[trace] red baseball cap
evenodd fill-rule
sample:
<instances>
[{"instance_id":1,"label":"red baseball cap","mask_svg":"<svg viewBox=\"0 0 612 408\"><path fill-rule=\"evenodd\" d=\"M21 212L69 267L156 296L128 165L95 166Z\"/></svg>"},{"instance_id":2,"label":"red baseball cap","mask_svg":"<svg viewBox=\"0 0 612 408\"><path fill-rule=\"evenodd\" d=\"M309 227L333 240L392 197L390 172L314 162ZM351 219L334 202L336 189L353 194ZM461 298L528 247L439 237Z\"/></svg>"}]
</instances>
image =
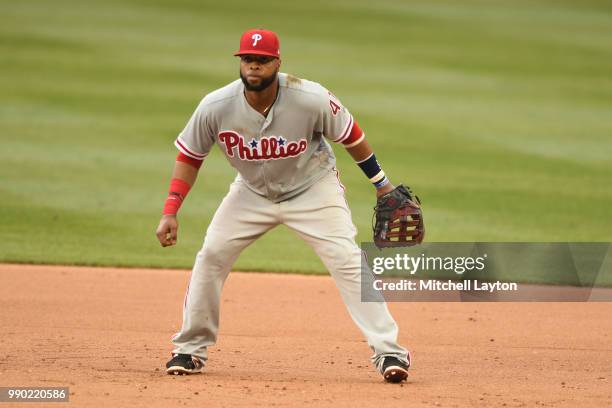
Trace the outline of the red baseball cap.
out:
<instances>
[{"instance_id":1,"label":"red baseball cap","mask_svg":"<svg viewBox=\"0 0 612 408\"><path fill-rule=\"evenodd\" d=\"M240 50L233 55L238 56L247 54L264 55L279 58L280 56L280 46L278 36L272 31L260 29L255 29L244 32L242 35L240 42Z\"/></svg>"}]
</instances>

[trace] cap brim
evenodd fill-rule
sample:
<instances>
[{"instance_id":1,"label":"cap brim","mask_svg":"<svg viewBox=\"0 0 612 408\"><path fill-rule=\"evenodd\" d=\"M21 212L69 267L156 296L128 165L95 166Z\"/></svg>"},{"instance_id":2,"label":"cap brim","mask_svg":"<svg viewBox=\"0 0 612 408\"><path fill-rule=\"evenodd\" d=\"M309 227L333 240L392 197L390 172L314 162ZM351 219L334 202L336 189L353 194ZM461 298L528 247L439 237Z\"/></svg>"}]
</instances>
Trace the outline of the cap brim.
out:
<instances>
[{"instance_id":1,"label":"cap brim","mask_svg":"<svg viewBox=\"0 0 612 408\"><path fill-rule=\"evenodd\" d=\"M234 54L234 56L251 55L257 55L268 56L277 58L281 57L277 54L276 54L264 51L256 50L245 50L243 51L239 51Z\"/></svg>"}]
</instances>

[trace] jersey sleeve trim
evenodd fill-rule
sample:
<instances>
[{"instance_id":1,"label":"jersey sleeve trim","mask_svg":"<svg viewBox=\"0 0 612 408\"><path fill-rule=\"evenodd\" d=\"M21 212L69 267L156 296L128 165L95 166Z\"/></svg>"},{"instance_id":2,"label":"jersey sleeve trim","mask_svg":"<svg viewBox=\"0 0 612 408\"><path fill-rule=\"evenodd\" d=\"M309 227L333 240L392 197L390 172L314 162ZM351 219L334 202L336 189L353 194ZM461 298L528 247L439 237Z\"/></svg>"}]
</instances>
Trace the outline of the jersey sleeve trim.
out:
<instances>
[{"instance_id":1,"label":"jersey sleeve trim","mask_svg":"<svg viewBox=\"0 0 612 408\"><path fill-rule=\"evenodd\" d=\"M341 134L341 136L334 140L333 141L333 142L340 143L349 136L353 125L353 119L352 115L350 115L346 125Z\"/></svg>"},{"instance_id":2,"label":"jersey sleeve trim","mask_svg":"<svg viewBox=\"0 0 612 408\"><path fill-rule=\"evenodd\" d=\"M174 143L177 148L179 151L187 156L197 160L203 160L206 156L208 154L204 154L198 153L189 148L184 142L179 139L181 138L177 138Z\"/></svg>"}]
</instances>

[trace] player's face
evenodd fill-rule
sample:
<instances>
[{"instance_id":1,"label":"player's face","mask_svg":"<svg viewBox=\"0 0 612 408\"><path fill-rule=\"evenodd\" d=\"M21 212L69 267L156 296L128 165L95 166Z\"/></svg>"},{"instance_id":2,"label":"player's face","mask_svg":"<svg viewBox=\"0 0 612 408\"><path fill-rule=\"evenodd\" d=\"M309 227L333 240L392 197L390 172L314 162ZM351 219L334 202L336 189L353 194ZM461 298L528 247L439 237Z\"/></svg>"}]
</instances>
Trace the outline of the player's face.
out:
<instances>
[{"instance_id":1,"label":"player's face","mask_svg":"<svg viewBox=\"0 0 612 408\"><path fill-rule=\"evenodd\" d=\"M261 92L270 86L276 79L280 65L280 59L273 57L257 55L241 55L240 70L240 77L247 90L257 92Z\"/></svg>"}]
</instances>

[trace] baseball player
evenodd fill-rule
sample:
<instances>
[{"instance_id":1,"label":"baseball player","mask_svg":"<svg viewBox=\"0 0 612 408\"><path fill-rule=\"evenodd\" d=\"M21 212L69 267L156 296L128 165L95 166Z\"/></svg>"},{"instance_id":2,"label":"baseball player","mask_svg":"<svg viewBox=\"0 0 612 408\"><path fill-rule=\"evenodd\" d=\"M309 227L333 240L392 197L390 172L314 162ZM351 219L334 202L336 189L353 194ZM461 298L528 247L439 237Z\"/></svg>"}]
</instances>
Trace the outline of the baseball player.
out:
<instances>
[{"instance_id":1,"label":"baseball player","mask_svg":"<svg viewBox=\"0 0 612 408\"><path fill-rule=\"evenodd\" d=\"M283 224L294 231L313 248L335 280L348 311L373 351L372 362L388 382L401 382L407 378L410 359L408 352L397 343L398 329L384 302L361 302L360 289L362 252L354 240L356 232L335 165L335 157L329 142L342 145L354 159L376 189L377 198L395 190L383 171L356 120L334 95L320 84L278 72L281 65L279 40L274 32L257 29L242 33L239 51L233 55L240 57L240 78L204 97L175 142L178 151L168 195L156 234L162 246L176 245L178 227L177 212L195 181L200 167L214 145L218 145L238 174L211 220L201 249L196 257L184 303L182 328L173 338L173 358L166 364L168 374L192 374L201 372L207 359L207 350L217 339L221 290L231 268L241 251L275 226Z\"/></svg>"}]
</instances>

